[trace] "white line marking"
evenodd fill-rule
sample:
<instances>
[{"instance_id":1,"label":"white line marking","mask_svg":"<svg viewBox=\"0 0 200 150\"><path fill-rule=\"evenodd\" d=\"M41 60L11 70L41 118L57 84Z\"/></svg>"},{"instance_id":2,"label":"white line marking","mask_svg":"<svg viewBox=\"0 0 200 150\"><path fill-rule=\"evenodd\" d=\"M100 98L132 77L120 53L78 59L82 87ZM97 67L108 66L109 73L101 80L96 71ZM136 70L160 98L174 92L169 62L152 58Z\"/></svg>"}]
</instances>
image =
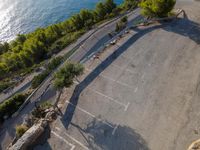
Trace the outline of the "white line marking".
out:
<instances>
[{"instance_id":1,"label":"white line marking","mask_svg":"<svg viewBox=\"0 0 200 150\"><path fill-rule=\"evenodd\" d=\"M87 147L80 142L74 138L70 136L70 135L65 132L64 133L65 135L69 137L69 138L77 143L84 148L84 149L89 150Z\"/></svg>"},{"instance_id":2,"label":"white line marking","mask_svg":"<svg viewBox=\"0 0 200 150\"><path fill-rule=\"evenodd\" d=\"M65 132L63 132L66 136L77 143L82 147L87 150L89 150L87 147L77 140ZM61 129L57 127L60 131Z\"/></svg>"},{"instance_id":3,"label":"white line marking","mask_svg":"<svg viewBox=\"0 0 200 150\"><path fill-rule=\"evenodd\" d=\"M125 107L125 111L127 109L127 105L120 102L114 99L113 98L102 93L89 87L87 87L87 89L92 91L93 92L102 96L105 97L111 101L115 102L116 103ZM80 84L76 81L74 81L75 84Z\"/></svg>"},{"instance_id":4,"label":"white line marking","mask_svg":"<svg viewBox=\"0 0 200 150\"><path fill-rule=\"evenodd\" d=\"M95 115L94 115L83 109L78 106L76 106L68 101L65 102L73 106L74 107L75 107L81 111L85 113L94 118L96 118Z\"/></svg>"},{"instance_id":5,"label":"white line marking","mask_svg":"<svg viewBox=\"0 0 200 150\"><path fill-rule=\"evenodd\" d=\"M134 91L136 93L138 91L138 87L136 87Z\"/></svg>"},{"instance_id":6,"label":"white line marking","mask_svg":"<svg viewBox=\"0 0 200 150\"><path fill-rule=\"evenodd\" d=\"M135 72L134 72L129 69L125 69L125 71L132 73L130 74L135 74Z\"/></svg>"},{"instance_id":7,"label":"white line marking","mask_svg":"<svg viewBox=\"0 0 200 150\"><path fill-rule=\"evenodd\" d=\"M105 122L103 123L109 126L109 127L114 128L114 127L104 121L99 118L98 118L94 115L87 111L83 109L78 106L76 106L68 101L65 102L73 106L74 107L75 107L86 114L92 117L93 118L97 119L98 121Z\"/></svg>"},{"instance_id":8,"label":"white line marking","mask_svg":"<svg viewBox=\"0 0 200 150\"><path fill-rule=\"evenodd\" d=\"M123 83L121 82L113 79L109 77L103 75L99 75L102 77L106 79L110 80L119 84L122 86L124 86L128 88L133 89L133 87L128 85L129 84Z\"/></svg>"},{"instance_id":9,"label":"white line marking","mask_svg":"<svg viewBox=\"0 0 200 150\"><path fill-rule=\"evenodd\" d=\"M104 75L100 74L99 76L112 81L117 83L123 86L127 87L131 89L133 89L133 87L128 85L128 84L123 83L119 81L113 79ZM90 72L92 72L92 70L88 69L84 69Z\"/></svg>"},{"instance_id":10,"label":"white line marking","mask_svg":"<svg viewBox=\"0 0 200 150\"><path fill-rule=\"evenodd\" d=\"M93 89L89 88L88 89L92 91L93 91L93 92L98 94L116 103L125 107L126 107L126 105L108 96L97 91Z\"/></svg>"},{"instance_id":11,"label":"white line marking","mask_svg":"<svg viewBox=\"0 0 200 150\"><path fill-rule=\"evenodd\" d=\"M56 130L60 131L62 130L58 127L55 127Z\"/></svg>"},{"instance_id":12,"label":"white line marking","mask_svg":"<svg viewBox=\"0 0 200 150\"><path fill-rule=\"evenodd\" d=\"M114 135L118 127L118 125L116 125L112 132L112 135Z\"/></svg>"},{"instance_id":13,"label":"white line marking","mask_svg":"<svg viewBox=\"0 0 200 150\"><path fill-rule=\"evenodd\" d=\"M77 85L80 84L76 81L72 81Z\"/></svg>"},{"instance_id":14,"label":"white line marking","mask_svg":"<svg viewBox=\"0 0 200 150\"><path fill-rule=\"evenodd\" d=\"M126 112L130 104L129 101L128 103L125 107L124 111Z\"/></svg>"},{"instance_id":15,"label":"white line marking","mask_svg":"<svg viewBox=\"0 0 200 150\"><path fill-rule=\"evenodd\" d=\"M71 146L71 149L69 150L74 150L75 149L75 145L74 145L71 143L70 143L62 137L55 132L53 131L50 132L52 133L58 138L65 142L67 145Z\"/></svg>"}]
</instances>

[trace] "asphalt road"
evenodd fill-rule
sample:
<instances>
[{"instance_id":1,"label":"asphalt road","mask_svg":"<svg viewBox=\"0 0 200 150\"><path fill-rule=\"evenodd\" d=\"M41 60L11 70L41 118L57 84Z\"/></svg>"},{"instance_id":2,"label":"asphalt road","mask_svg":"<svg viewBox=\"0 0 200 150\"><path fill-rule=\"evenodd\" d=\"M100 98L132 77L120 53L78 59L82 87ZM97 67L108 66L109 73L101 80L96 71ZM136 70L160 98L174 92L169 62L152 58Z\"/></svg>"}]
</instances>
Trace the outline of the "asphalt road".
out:
<instances>
[{"instance_id":1,"label":"asphalt road","mask_svg":"<svg viewBox=\"0 0 200 150\"><path fill-rule=\"evenodd\" d=\"M113 27L110 28L111 25L115 26L115 20L118 18L114 18L109 21L106 22L96 27L95 27L86 33L78 39L78 40L67 47L65 48L57 54L55 55L59 56L63 56L71 50L83 44L81 43L86 43L84 42L90 38L93 33L94 33L97 35L93 37L98 37L99 35L95 33L99 30L103 32L98 39L100 38L101 42L100 40L92 49L92 51L94 51L99 48L98 47L102 45L102 43L106 42L109 38L110 37L106 36L109 30L113 31ZM14 94L27 91L31 86L30 87L32 78L37 75L41 72L34 72L24 79L22 83L20 83L16 86L9 90L8 91L7 93L0 93L0 103L14 95ZM72 60L76 61L80 59L80 57L79 59L76 58ZM128 15L131 15L131 13L128 13ZM104 38L102 38L103 34L104 34ZM90 53L91 49L88 53L89 55ZM81 58L81 54L79 54L79 58L80 56ZM130 24L132 22L129 22L129 26ZM132 19L131 16L130 19ZM82 50L84 48L83 46ZM108 26L105 25L107 25L108 23ZM94 44L93 42L92 44ZM105 26L105 29L104 27ZM104 30L101 30L102 29ZM91 38L90 39L91 41ZM80 50L81 52L81 49Z\"/></svg>"},{"instance_id":2,"label":"asphalt road","mask_svg":"<svg viewBox=\"0 0 200 150\"><path fill-rule=\"evenodd\" d=\"M35 76L39 74L41 72L33 72L33 73L29 75L24 79L22 79L24 80L16 85L16 83L13 88L7 89L7 92L3 93L2 91L0 94L0 103L1 103L17 93L19 93L27 91L31 86L31 82L34 77Z\"/></svg>"},{"instance_id":3,"label":"asphalt road","mask_svg":"<svg viewBox=\"0 0 200 150\"><path fill-rule=\"evenodd\" d=\"M47 100L49 101L53 101L55 100L56 92L51 85L49 87L46 92L40 100L41 95L45 90L51 82L51 77L45 81L45 82L38 90L31 99L30 103L21 111L17 117L12 118L5 121L3 127L1 128L0 135L1 146L0 149L5 149L11 141L15 134L15 127L17 124L21 124L26 115L27 114L33 109L35 105L34 105L37 100L38 102L38 100L42 102ZM81 47L75 53L70 59L70 61L75 62L77 62L86 57L97 49L102 45L108 40L108 36L107 34L115 29L115 25L117 21L115 21L111 23L102 28L99 29L98 32L95 32L94 35L87 39ZM139 11L140 10L137 10L129 16L129 26L135 21L141 18L142 17L138 17ZM94 29L93 29L81 37L76 43L80 42L81 41L89 35L94 32ZM70 50L77 44L73 44L67 48L59 54L61 55ZM97 42L100 41L102 42Z\"/></svg>"},{"instance_id":4,"label":"asphalt road","mask_svg":"<svg viewBox=\"0 0 200 150\"><path fill-rule=\"evenodd\" d=\"M63 113L52 125L51 138L43 145L37 146L37 150L45 150L56 149L63 150L67 149L74 150L185 150L193 140L198 139L200 134L200 108L199 110L200 103L199 99L200 92L199 88L200 78L200 24L200 20L199 16L200 12L200 2L186 1L182 1L177 3L177 8L181 8L185 10L189 19L180 18L172 22L167 22L160 24L156 24L146 27L140 27L133 30L114 45L105 50L97 60L88 60L85 64L86 71L84 75L80 78L81 82L70 89L66 89L62 97Z\"/></svg>"}]
</instances>

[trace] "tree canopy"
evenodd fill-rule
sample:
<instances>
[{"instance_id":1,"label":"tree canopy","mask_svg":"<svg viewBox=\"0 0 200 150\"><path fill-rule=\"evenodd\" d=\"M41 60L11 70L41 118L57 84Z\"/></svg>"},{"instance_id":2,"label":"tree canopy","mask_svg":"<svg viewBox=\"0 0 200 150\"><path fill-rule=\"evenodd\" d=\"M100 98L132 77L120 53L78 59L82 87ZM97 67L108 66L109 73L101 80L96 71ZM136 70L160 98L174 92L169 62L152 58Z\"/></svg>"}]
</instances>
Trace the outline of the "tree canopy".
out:
<instances>
[{"instance_id":1,"label":"tree canopy","mask_svg":"<svg viewBox=\"0 0 200 150\"><path fill-rule=\"evenodd\" d=\"M142 0L140 4L139 5L142 9L142 14L147 17L157 17L161 18L163 17L167 17L169 12L172 12L170 11L174 8L176 1L177 0Z\"/></svg>"},{"instance_id":2,"label":"tree canopy","mask_svg":"<svg viewBox=\"0 0 200 150\"><path fill-rule=\"evenodd\" d=\"M26 34L21 34L17 35L16 39L9 43L5 42L6 43L0 43L0 80L8 76L14 72L25 70L31 67L35 64L39 63L55 54L65 47L78 38L89 29L97 23L103 20L114 16L119 14L121 10L121 6L117 7L113 0L105 0L100 2L99 2L94 10L83 9L79 13L72 16L68 19L63 22L56 24L43 28L38 28L33 32ZM133 4L135 8L135 0L125 0L124 9L131 9Z\"/></svg>"},{"instance_id":3,"label":"tree canopy","mask_svg":"<svg viewBox=\"0 0 200 150\"><path fill-rule=\"evenodd\" d=\"M70 87L73 83L74 78L82 74L83 74L84 69L82 65L80 64L74 64L69 62L65 64L65 66L60 69L55 75L54 83L54 87L57 89L61 89L65 87Z\"/></svg>"},{"instance_id":4,"label":"tree canopy","mask_svg":"<svg viewBox=\"0 0 200 150\"><path fill-rule=\"evenodd\" d=\"M138 4L138 0L124 0L123 7L125 10L130 10L136 8Z\"/></svg>"}]
</instances>

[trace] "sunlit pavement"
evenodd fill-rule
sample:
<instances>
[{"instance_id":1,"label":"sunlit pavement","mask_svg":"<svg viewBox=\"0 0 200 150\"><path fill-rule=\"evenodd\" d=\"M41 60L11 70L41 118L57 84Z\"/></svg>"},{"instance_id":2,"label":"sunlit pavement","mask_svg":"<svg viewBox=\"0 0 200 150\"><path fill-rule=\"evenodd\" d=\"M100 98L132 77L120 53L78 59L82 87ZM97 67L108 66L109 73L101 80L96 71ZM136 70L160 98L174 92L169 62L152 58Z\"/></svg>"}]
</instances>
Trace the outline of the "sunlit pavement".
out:
<instances>
[{"instance_id":1,"label":"sunlit pavement","mask_svg":"<svg viewBox=\"0 0 200 150\"><path fill-rule=\"evenodd\" d=\"M189 1L181 4L181 5L193 20L180 19L170 23L158 24L133 30L113 46L107 49L96 60L90 59L85 64L85 73L80 79L81 83L76 83L73 88L66 90L61 102L64 104L63 113L52 125L51 129L51 138L43 145L36 148L57 149L85 150L89 149L102 150L146 150L150 149L155 150L182 150L187 148L193 140L199 138L199 117L200 112L199 108L200 56L199 38L200 32L200 28L196 23L199 12L199 3L188 5ZM190 16L191 11L196 11Z\"/></svg>"}]
</instances>

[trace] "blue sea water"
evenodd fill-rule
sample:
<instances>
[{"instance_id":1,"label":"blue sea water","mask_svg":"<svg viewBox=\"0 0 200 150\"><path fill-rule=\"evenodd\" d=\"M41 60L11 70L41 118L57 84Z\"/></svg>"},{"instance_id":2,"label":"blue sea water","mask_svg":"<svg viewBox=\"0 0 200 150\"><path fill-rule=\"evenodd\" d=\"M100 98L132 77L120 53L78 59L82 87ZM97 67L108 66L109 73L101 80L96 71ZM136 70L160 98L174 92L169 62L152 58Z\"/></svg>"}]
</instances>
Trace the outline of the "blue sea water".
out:
<instances>
[{"instance_id":1,"label":"blue sea water","mask_svg":"<svg viewBox=\"0 0 200 150\"><path fill-rule=\"evenodd\" d=\"M16 35L20 33L20 34L27 33L33 31L37 28L39 27L43 27L56 23L60 22L66 19L72 15L79 12L82 8L92 9L95 7L96 3L100 1L101 0L0 0L0 41L9 41L15 38ZM115 0L116 4L120 4L123 0Z\"/></svg>"}]
</instances>

